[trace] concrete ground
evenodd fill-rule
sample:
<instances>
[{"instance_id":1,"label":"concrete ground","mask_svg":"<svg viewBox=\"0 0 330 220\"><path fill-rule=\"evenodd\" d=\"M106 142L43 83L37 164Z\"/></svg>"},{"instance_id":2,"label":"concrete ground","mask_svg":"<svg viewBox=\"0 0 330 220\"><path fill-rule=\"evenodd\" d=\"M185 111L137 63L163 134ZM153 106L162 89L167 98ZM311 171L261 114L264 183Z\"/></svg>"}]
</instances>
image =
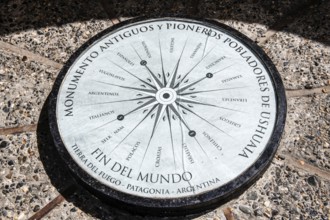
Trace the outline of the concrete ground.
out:
<instances>
[{"instance_id":1,"label":"concrete ground","mask_svg":"<svg viewBox=\"0 0 330 220\"><path fill-rule=\"evenodd\" d=\"M2 0L0 7L0 219L153 219L124 214L102 203L74 182L59 159L53 145L49 132L46 108L47 98L57 74L70 55L88 39L97 33L123 20L137 16L167 14L194 15L218 20L240 31L258 43L273 61L281 74L286 89L288 106L286 128L277 153L270 166L260 179L241 195L216 209L196 218L213 220L254 219L310 219L325 220L330 218L330 16L330 0L285 0L281 1L259 0L238 1L234 0L214 1L209 0L169 1L154 0L120 1L109 0L89 1L63 0Z\"/></svg>"}]
</instances>

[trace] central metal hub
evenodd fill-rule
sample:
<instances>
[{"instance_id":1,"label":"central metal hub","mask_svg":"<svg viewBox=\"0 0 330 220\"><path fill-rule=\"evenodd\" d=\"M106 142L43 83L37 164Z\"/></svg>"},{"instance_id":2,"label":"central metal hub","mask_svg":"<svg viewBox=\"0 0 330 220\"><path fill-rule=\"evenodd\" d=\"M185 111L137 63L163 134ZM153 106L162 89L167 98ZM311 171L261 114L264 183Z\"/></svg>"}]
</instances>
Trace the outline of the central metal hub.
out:
<instances>
[{"instance_id":1,"label":"central metal hub","mask_svg":"<svg viewBox=\"0 0 330 220\"><path fill-rule=\"evenodd\" d=\"M159 103L162 104L171 104L176 101L177 96L176 92L173 89L169 88L161 88L156 94L156 98Z\"/></svg>"}]
</instances>

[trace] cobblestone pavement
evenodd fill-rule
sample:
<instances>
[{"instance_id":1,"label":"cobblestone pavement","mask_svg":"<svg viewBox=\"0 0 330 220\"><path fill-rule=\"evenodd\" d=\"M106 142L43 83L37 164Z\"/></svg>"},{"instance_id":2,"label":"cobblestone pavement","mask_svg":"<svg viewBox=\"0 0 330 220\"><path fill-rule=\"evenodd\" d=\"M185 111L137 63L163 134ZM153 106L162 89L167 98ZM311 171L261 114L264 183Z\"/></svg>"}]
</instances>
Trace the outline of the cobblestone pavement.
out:
<instances>
[{"instance_id":1,"label":"cobblestone pavement","mask_svg":"<svg viewBox=\"0 0 330 220\"><path fill-rule=\"evenodd\" d=\"M254 40L263 48L279 70L286 88L288 105L286 128L278 151L270 166L260 179L241 195L216 209L196 218L200 220L267 219L310 219L325 220L330 218L330 37L330 1L286 0L282 1L258 0L239 1L233 0L216 1L206 0L173 1L135 1L103 0L97 1L53 0L36 1L26 0L2 0L0 4L0 171L0 219L153 219L125 214L104 204L76 185L60 161L50 138L45 104L55 78L62 66L72 53L88 39L97 33L121 21L137 16L167 14L194 15L218 20L240 31Z\"/></svg>"}]
</instances>

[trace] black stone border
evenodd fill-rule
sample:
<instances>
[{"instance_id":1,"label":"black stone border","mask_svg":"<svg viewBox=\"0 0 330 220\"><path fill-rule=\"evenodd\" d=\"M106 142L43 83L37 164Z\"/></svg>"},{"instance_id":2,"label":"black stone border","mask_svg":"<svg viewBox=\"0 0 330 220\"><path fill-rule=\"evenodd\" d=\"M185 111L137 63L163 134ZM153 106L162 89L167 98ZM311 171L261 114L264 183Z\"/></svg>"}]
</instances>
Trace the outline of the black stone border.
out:
<instances>
[{"instance_id":1,"label":"black stone border","mask_svg":"<svg viewBox=\"0 0 330 220\"><path fill-rule=\"evenodd\" d=\"M122 22L107 29L97 34L80 47L69 59L60 72L55 82L49 98L49 114L50 128L57 150L79 183L84 186L95 195L104 201L129 212L159 216L181 216L196 213L200 213L213 208L217 207L240 193L252 184L263 173L270 163L276 151L285 126L286 110L286 101L285 90L279 74L271 60L258 45L241 33L228 26L212 20L183 17L175 17L168 16L164 17L154 17L156 18L142 17L133 19ZM226 184L218 188L199 195L181 198L167 199L154 199L135 196L115 190L99 182L84 171L71 157L61 139L57 124L56 109L57 95L62 82L67 72L71 66L79 56L87 48L97 40L103 36L136 23L147 23L158 20L167 21L176 21L191 22L197 24L206 25L214 29L220 30L237 40L251 50L255 56L259 58L261 62L268 71L272 80L277 102L277 117L272 135L265 149L257 160L253 165L246 169L244 173Z\"/></svg>"}]
</instances>

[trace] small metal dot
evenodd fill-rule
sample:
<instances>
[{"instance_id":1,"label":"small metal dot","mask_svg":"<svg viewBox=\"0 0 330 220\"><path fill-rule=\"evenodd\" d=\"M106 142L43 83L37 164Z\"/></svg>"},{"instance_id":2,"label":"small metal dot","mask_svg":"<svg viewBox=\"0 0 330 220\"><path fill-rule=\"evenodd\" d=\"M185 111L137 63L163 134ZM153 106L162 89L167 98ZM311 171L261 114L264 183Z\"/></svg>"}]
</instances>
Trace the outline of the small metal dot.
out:
<instances>
[{"instance_id":1,"label":"small metal dot","mask_svg":"<svg viewBox=\"0 0 330 220\"><path fill-rule=\"evenodd\" d=\"M213 76L213 74L211 73L207 73L206 76L208 78L212 78Z\"/></svg>"},{"instance_id":2,"label":"small metal dot","mask_svg":"<svg viewBox=\"0 0 330 220\"><path fill-rule=\"evenodd\" d=\"M189 136L193 137L197 134L196 133L194 130L190 130L188 134L189 134Z\"/></svg>"},{"instance_id":3,"label":"small metal dot","mask_svg":"<svg viewBox=\"0 0 330 220\"><path fill-rule=\"evenodd\" d=\"M163 95L163 99L164 98L166 99L170 97L170 94L168 93L164 93Z\"/></svg>"},{"instance_id":4,"label":"small metal dot","mask_svg":"<svg viewBox=\"0 0 330 220\"><path fill-rule=\"evenodd\" d=\"M119 115L118 114L117 119L121 121L122 120L124 119L124 115Z\"/></svg>"}]
</instances>

